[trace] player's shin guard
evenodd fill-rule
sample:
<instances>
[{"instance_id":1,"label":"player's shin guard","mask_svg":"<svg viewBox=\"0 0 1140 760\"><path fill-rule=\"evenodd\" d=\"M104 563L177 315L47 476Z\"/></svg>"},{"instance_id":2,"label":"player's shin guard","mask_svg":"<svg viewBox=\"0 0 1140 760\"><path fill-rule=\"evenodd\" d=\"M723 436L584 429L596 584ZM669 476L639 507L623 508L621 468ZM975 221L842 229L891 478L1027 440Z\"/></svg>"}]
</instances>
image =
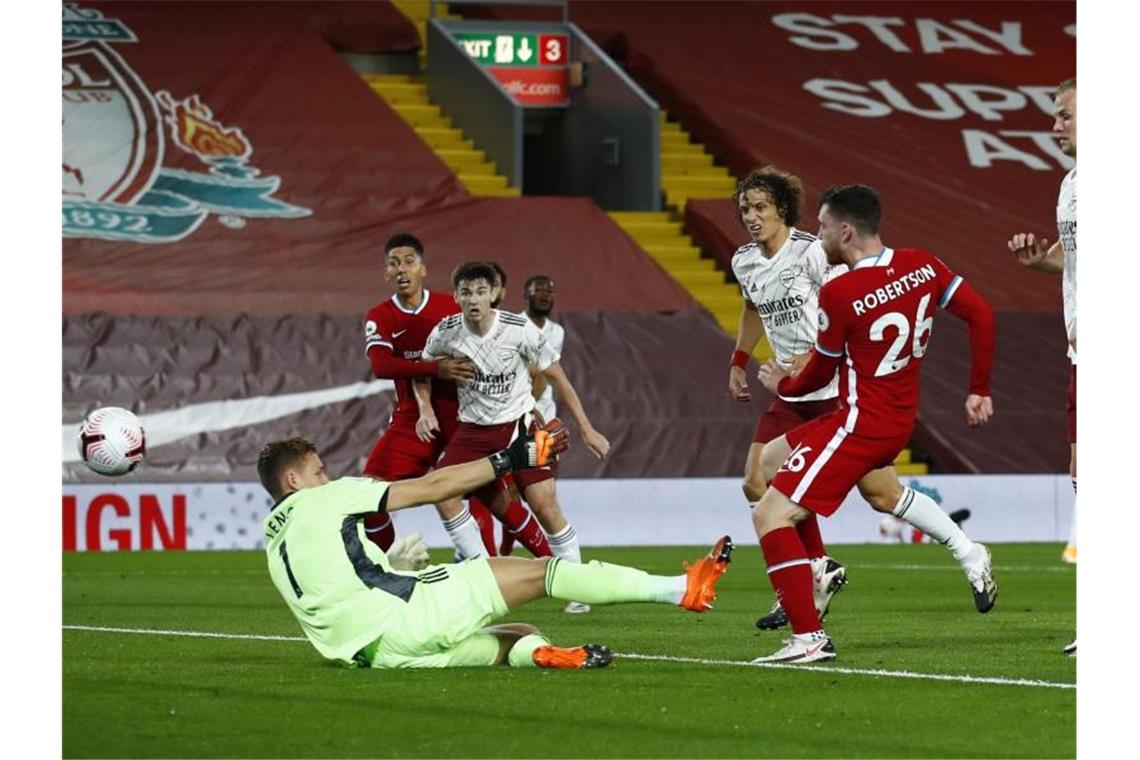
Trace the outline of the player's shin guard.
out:
<instances>
[{"instance_id":1,"label":"player's shin guard","mask_svg":"<svg viewBox=\"0 0 1140 760\"><path fill-rule=\"evenodd\" d=\"M510 667L536 667L533 657L534 651L540 647L549 645L550 641L540 634L528 634L517 641L508 652L507 663Z\"/></svg>"},{"instance_id":2,"label":"player's shin guard","mask_svg":"<svg viewBox=\"0 0 1140 760\"><path fill-rule=\"evenodd\" d=\"M390 515L386 512L368 514L364 519L365 533L367 538L385 552L390 548L395 539L395 531Z\"/></svg>"},{"instance_id":3,"label":"player's shin guard","mask_svg":"<svg viewBox=\"0 0 1140 760\"><path fill-rule=\"evenodd\" d=\"M475 496L469 496L468 501L468 509L476 523L482 541L486 556L496 556L495 521L489 509Z\"/></svg>"},{"instance_id":4,"label":"player's shin guard","mask_svg":"<svg viewBox=\"0 0 1140 760\"><path fill-rule=\"evenodd\" d=\"M768 577L777 597L787 616L794 633L805 634L821 630L822 626L814 604L812 570L810 561L796 530L790 526L774 530L762 536L760 542L768 569Z\"/></svg>"},{"instance_id":5,"label":"player's shin guard","mask_svg":"<svg viewBox=\"0 0 1140 760\"><path fill-rule=\"evenodd\" d=\"M796 524L796 531L803 545L809 559L820 559L826 554L820 530L817 516L812 512L807 518Z\"/></svg>"},{"instance_id":6,"label":"player's shin guard","mask_svg":"<svg viewBox=\"0 0 1140 760\"><path fill-rule=\"evenodd\" d=\"M909 488L904 488L899 500L892 511L893 514L948 548L960 563L969 557L974 548L974 544L956 523L927 495Z\"/></svg>"},{"instance_id":7,"label":"player's shin guard","mask_svg":"<svg viewBox=\"0 0 1140 760\"><path fill-rule=\"evenodd\" d=\"M514 499L508 506L502 518L505 532L503 546L507 546L507 535L511 536L524 546L534 557L553 556L552 548L536 519L527 507L518 500Z\"/></svg>"},{"instance_id":8,"label":"player's shin guard","mask_svg":"<svg viewBox=\"0 0 1140 760\"><path fill-rule=\"evenodd\" d=\"M627 602L653 602L677 604L683 596L686 586L686 576L656 576L634 568L596 561L583 564L552 558L547 562L544 585L548 596L568 601L576 601L588 604L609 604Z\"/></svg>"}]
</instances>

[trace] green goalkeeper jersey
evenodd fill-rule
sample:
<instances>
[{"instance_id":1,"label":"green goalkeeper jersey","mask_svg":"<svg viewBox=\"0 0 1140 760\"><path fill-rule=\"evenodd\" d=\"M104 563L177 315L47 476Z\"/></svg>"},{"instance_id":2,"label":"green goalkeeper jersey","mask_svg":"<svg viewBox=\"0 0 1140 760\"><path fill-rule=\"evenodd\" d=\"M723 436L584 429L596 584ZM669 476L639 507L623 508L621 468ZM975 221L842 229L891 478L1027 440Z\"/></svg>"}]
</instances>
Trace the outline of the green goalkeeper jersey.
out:
<instances>
[{"instance_id":1,"label":"green goalkeeper jersey","mask_svg":"<svg viewBox=\"0 0 1140 760\"><path fill-rule=\"evenodd\" d=\"M324 657L350 665L356 652L382 635L387 619L406 605L417 582L416 575L393 570L384 552L364 536L362 515L378 511L389 484L365 478L348 477L291 493L276 505L263 523L268 564L272 581L301 625L307 637Z\"/></svg>"}]
</instances>

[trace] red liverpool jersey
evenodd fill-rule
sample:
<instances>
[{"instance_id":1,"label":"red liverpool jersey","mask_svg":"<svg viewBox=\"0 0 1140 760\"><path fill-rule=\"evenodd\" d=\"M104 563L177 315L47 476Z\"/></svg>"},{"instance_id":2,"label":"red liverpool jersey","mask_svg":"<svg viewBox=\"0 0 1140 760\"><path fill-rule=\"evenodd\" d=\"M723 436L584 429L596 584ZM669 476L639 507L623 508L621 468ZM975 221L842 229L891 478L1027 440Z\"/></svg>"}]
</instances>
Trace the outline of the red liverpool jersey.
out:
<instances>
[{"instance_id":1,"label":"red liverpool jersey","mask_svg":"<svg viewBox=\"0 0 1140 760\"><path fill-rule=\"evenodd\" d=\"M918 248L885 249L876 257L860 260L852 270L826 283L820 291L820 328L815 351L830 357L844 357L840 370L840 398L848 412L846 429L870 437L887 437L908 434L913 427L919 399L920 365L929 345L936 309L947 307L963 279L953 274L937 256Z\"/></svg>"},{"instance_id":2,"label":"red liverpool jersey","mask_svg":"<svg viewBox=\"0 0 1140 760\"><path fill-rule=\"evenodd\" d=\"M406 310L394 295L389 299L376 305L367 313L365 325L365 346L366 354L376 351L388 352L397 359L419 363L426 340L432 330L443 318L460 312L459 306L449 294L424 290L421 305L415 310ZM393 413L393 421L398 417L409 417L413 423L419 414L412 390L412 377L432 376L432 402L436 415L441 421L456 417L458 408L455 383L434 377L434 372L425 361L421 368L405 367L395 373L380 375L393 378L395 384L397 400Z\"/></svg>"}]
</instances>

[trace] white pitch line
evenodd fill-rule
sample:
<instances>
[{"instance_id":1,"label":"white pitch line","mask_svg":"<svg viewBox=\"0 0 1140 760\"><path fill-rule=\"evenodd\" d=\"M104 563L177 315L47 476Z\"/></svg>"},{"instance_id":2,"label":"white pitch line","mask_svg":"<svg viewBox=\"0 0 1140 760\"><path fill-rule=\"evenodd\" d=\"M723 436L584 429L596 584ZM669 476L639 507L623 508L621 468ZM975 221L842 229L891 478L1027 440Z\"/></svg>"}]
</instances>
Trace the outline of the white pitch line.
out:
<instances>
[{"instance_id":1,"label":"white pitch line","mask_svg":"<svg viewBox=\"0 0 1140 760\"><path fill-rule=\"evenodd\" d=\"M960 566L952 565L889 564L867 564L851 563L846 566L857 571L861 569L888 570L922 570L963 572ZM1054 566L1007 566L995 565L992 569L997 572L1060 572L1075 573L1075 568L1060 565Z\"/></svg>"},{"instance_id":2,"label":"white pitch line","mask_svg":"<svg viewBox=\"0 0 1140 760\"><path fill-rule=\"evenodd\" d=\"M817 672L951 682L1066 689L1076 689L1076 684L1027 679L927 673L870 669L859 669L805 664L801 665L778 663L756 663L744 661L614 652L615 656L622 659L742 667L801 670ZM303 642L308 640L302 636L289 636L209 632L75 625L64 624L62 629L80 631L243 640Z\"/></svg>"},{"instance_id":3,"label":"white pitch line","mask_svg":"<svg viewBox=\"0 0 1140 760\"><path fill-rule=\"evenodd\" d=\"M894 671L874 669L860 669L808 664L772 663L756 663L748 661L697 658L657 655L649 655L615 652L615 657L626 659L728 666L802 670L806 671L909 679L969 683L1066 689L1075 689L1077 684L1028 679L1015 679L999 677L922 673L907 671Z\"/></svg>"},{"instance_id":4,"label":"white pitch line","mask_svg":"<svg viewBox=\"0 0 1140 760\"><path fill-rule=\"evenodd\" d=\"M306 642L306 638L302 636L287 636L206 632L151 629L122 628L112 627L73 625L64 624L62 629L95 632L119 633L134 634L179 636L188 637L274 641L287 641Z\"/></svg>"}]
</instances>

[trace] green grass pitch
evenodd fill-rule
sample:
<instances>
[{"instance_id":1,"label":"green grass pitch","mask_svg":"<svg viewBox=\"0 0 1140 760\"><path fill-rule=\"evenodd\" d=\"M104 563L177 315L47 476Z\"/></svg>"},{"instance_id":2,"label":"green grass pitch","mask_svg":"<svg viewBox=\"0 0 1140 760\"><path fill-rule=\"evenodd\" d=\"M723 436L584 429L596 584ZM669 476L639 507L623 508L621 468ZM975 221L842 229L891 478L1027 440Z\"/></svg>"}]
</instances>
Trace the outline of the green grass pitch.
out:
<instances>
[{"instance_id":1,"label":"green grass pitch","mask_svg":"<svg viewBox=\"0 0 1140 760\"><path fill-rule=\"evenodd\" d=\"M548 671L499 668L428 671L347 670L325 663L306 641L181 636L86 630L69 626L297 637L300 630L272 587L260 552L65 554L63 558L63 755L76 757L1075 757L1076 662L1060 654L1075 628L1075 570L1059 563L1059 544L992 545L1000 592L996 608L986 616L976 614L965 578L946 552L938 546L836 546L832 554L848 566L850 585L835 599L827 627L839 651L838 661L794 669L751 667L740 664L779 647L782 632L760 632L752 625L773 599L754 540L740 535L735 560L722 581L715 609L701 616L661 605L639 604L598 608L586 615L565 615L558 601L542 600L506 618L533 622L558 644L603 642L619 653L731 662L618 659L601 671ZM708 548L586 548L584 556L671 574ZM996 682L931 679L936 675L1000 679ZM924 677L897 677L868 671L910 672Z\"/></svg>"}]
</instances>

